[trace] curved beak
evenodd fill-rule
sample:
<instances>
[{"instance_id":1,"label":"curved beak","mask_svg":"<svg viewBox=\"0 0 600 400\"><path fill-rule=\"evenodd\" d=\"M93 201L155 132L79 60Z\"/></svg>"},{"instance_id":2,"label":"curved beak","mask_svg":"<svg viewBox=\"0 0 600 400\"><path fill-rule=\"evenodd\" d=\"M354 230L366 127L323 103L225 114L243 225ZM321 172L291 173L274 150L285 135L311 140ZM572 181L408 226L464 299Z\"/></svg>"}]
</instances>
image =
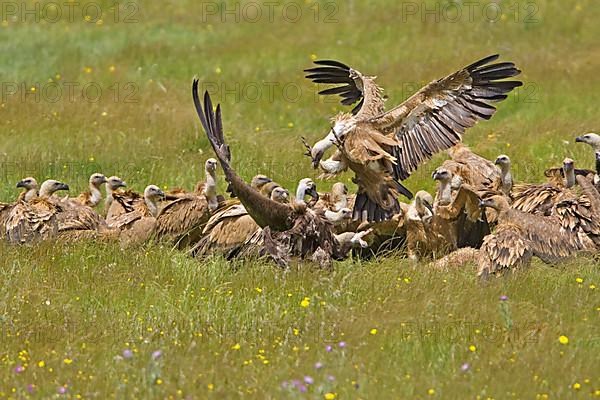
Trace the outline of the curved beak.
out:
<instances>
[{"instance_id":1,"label":"curved beak","mask_svg":"<svg viewBox=\"0 0 600 400\"><path fill-rule=\"evenodd\" d=\"M433 214L434 213L432 205L427 201L423 201L423 205Z\"/></svg>"},{"instance_id":2,"label":"curved beak","mask_svg":"<svg viewBox=\"0 0 600 400\"><path fill-rule=\"evenodd\" d=\"M25 180L22 180L18 182L16 186L18 188L25 188L26 186L25 182L23 181Z\"/></svg>"},{"instance_id":3,"label":"curved beak","mask_svg":"<svg viewBox=\"0 0 600 400\"><path fill-rule=\"evenodd\" d=\"M316 187L313 186L312 188L307 191L307 194L310 195L313 200L318 201L319 199L319 195L317 191Z\"/></svg>"},{"instance_id":4,"label":"curved beak","mask_svg":"<svg viewBox=\"0 0 600 400\"><path fill-rule=\"evenodd\" d=\"M69 191L70 189L68 185L64 183L62 183L58 186L58 190L60 190Z\"/></svg>"},{"instance_id":5,"label":"curved beak","mask_svg":"<svg viewBox=\"0 0 600 400\"><path fill-rule=\"evenodd\" d=\"M323 151L319 151L313 158L312 156L312 165L313 169L318 169L320 162L324 154L324 152Z\"/></svg>"},{"instance_id":6,"label":"curved beak","mask_svg":"<svg viewBox=\"0 0 600 400\"><path fill-rule=\"evenodd\" d=\"M495 161L495 165L499 165L500 164L500 160L498 157Z\"/></svg>"},{"instance_id":7,"label":"curved beak","mask_svg":"<svg viewBox=\"0 0 600 400\"><path fill-rule=\"evenodd\" d=\"M585 141L583 137L582 136L578 136L577 138L576 136L575 142L578 143L585 143Z\"/></svg>"},{"instance_id":8,"label":"curved beak","mask_svg":"<svg viewBox=\"0 0 600 400\"><path fill-rule=\"evenodd\" d=\"M127 187L127 185L125 181L121 181L118 186L119 187Z\"/></svg>"},{"instance_id":9,"label":"curved beak","mask_svg":"<svg viewBox=\"0 0 600 400\"><path fill-rule=\"evenodd\" d=\"M439 174L437 170L435 170L432 174L432 179L434 180L438 180L439 178Z\"/></svg>"},{"instance_id":10,"label":"curved beak","mask_svg":"<svg viewBox=\"0 0 600 400\"><path fill-rule=\"evenodd\" d=\"M479 208L483 209L487 207L487 204L485 200L480 200L479 203Z\"/></svg>"}]
</instances>

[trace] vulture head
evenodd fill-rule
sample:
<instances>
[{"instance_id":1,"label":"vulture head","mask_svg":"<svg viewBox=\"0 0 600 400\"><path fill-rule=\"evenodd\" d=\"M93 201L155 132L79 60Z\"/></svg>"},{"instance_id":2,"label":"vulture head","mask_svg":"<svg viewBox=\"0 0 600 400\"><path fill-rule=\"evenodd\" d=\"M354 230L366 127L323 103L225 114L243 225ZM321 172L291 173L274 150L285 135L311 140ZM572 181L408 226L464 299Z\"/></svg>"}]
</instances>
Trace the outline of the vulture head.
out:
<instances>
[{"instance_id":1,"label":"vulture head","mask_svg":"<svg viewBox=\"0 0 600 400\"><path fill-rule=\"evenodd\" d=\"M158 186L154 185L150 185L145 188L144 193L144 198L147 199L151 200L155 202L159 201L165 198L165 194Z\"/></svg>"},{"instance_id":2,"label":"vulture head","mask_svg":"<svg viewBox=\"0 0 600 400\"><path fill-rule=\"evenodd\" d=\"M575 141L579 143L584 143L589 145L595 149L596 150L600 150L600 135L599 135L595 133L587 133L583 135L576 138Z\"/></svg>"},{"instance_id":3,"label":"vulture head","mask_svg":"<svg viewBox=\"0 0 600 400\"><path fill-rule=\"evenodd\" d=\"M327 136L323 139L319 141L313 146L309 148L313 168L317 169L322 158L327 150L336 144L340 144L343 140L349 131L353 129L355 125L354 119L352 115L347 113L339 113L333 120L333 126Z\"/></svg>"},{"instance_id":4,"label":"vulture head","mask_svg":"<svg viewBox=\"0 0 600 400\"><path fill-rule=\"evenodd\" d=\"M495 165L499 166L502 171L506 171L510 169L511 163L511 162L510 158L506 155L501 155L497 157L495 161Z\"/></svg>"},{"instance_id":5,"label":"vulture head","mask_svg":"<svg viewBox=\"0 0 600 400\"><path fill-rule=\"evenodd\" d=\"M434 200L431 194L426 191L422 190L415 193L415 203L417 210L420 214L425 214L424 210L426 209L433 213L433 206Z\"/></svg>"},{"instance_id":6,"label":"vulture head","mask_svg":"<svg viewBox=\"0 0 600 400\"><path fill-rule=\"evenodd\" d=\"M217 160L213 158L210 158L206 160L205 165L205 172L208 174L213 175L216 173L218 164Z\"/></svg>"},{"instance_id":7,"label":"vulture head","mask_svg":"<svg viewBox=\"0 0 600 400\"><path fill-rule=\"evenodd\" d=\"M118 189L118 188L125 187L127 186L125 181L124 181L120 178L116 176L112 176L108 178L106 183L107 187L110 191L114 191Z\"/></svg>"},{"instance_id":8,"label":"vulture head","mask_svg":"<svg viewBox=\"0 0 600 400\"><path fill-rule=\"evenodd\" d=\"M95 173L90 176L89 181L90 186L92 186L96 188L98 188L103 184L107 183L107 179L103 174L97 173Z\"/></svg>"},{"instance_id":9,"label":"vulture head","mask_svg":"<svg viewBox=\"0 0 600 400\"><path fill-rule=\"evenodd\" d=\"M440 167L435 170L432 175L433 179L440 182L445 183L451 182L453 176L451 172L445 168Z\"/></svg>"},{"instance_id":10,"label":"vulture head","mask_svg":"<svg viewBox=\"0 0 600 400\"><path fill-rule=\"evenodd\" d=\"M506 197L501 195L495 195L488 198L481 200L479 204L481 208L491 208L495 210L500 213L500 212L505 211L510 209L510 205Z\"/></svg>"},{"instance_id":11,"label":"vulture head","mask_svg":"<svg viewBox=\"0 0 600 400\"><path fill-rule=\"evenodd\" d=\"M285 188L279 187L275 187L272 192L271 191L271 197L270 195L271 200L281 203L288 203L289 201L289 192Z\"/></svg>"},{"instance_id":12,"label":"vulture head","mask_svg":"<svg viewBox=\"0 0 600 400\"><path fill-rule=\"evenodd\" d=\"M27 190L27 191L32 190L34 190L38 188L38 184L35 178L31 177L27 177L18 182L16 186L18 188L23 188Z\"/></svg>"},{"instance_id":13,"label":"vulture head","mask_svg":"<svg viewBox=\"0 0 600 400\"><path fill-rule=\"evenodd\" d=\"M42 183L40 190L40 197L44 198L48 198L54 194L55 192L64 190L68 191L70 187L66 184L56 180L47 180Z\"/></svg>"},{"instance_id":14,"label":"vulture head","mask_svg":"<svg viewBox=\"0 0 600 400\"><path fill-rule=\"evenodd\" d=\"M316 184L309 178L305 178L300 181L297 189L296 196L296 200L299 202L304 202L304 198L308 195L314 200L318 200L319 196L317 191Z\"/></svg>"},{"instance_id":15,"label":"vulture head","mask_svg":"<svg viewBox=\"0 0 600 400\"><path fill-rule=\"evenodd\" d=\"M336 182L332 187L332 193L336 196L334 197L338 198L349 195L348 194L348 189L346 185L345 184L341 182Z\"/></svg>"},{"instance_id":16,"label":"vulture head","mask_svg":"<svg viewBox=\"0 0 600 400\"><path fill-rule=\"evenodd\" d=\"M255 176L254 176L252 180L251 181L251 186L256 189L260 191L264 185L268 184L268 183L272 182L272 179L264 175L260 174Z\"/></svg>"}]
</instances>

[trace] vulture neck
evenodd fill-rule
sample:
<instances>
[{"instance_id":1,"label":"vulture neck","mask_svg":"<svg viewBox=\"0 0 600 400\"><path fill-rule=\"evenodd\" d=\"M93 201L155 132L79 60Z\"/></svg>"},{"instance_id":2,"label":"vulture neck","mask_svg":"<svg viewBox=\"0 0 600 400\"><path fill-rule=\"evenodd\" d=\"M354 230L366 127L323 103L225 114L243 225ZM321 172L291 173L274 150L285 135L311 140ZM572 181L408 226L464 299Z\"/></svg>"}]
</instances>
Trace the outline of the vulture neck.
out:
<instances>
[{"instance_id":1,"label":"vulture neck","mask_svg":"<svg viewBox=\"0 0 600 400\"><path fill-rule=\"evenodd\" d=\"M296 203L305 203L304 199L306 195L306 191L307 189L305 184L303 183L299 185L296 192Z\"/></svg>"},{"instance_id":2,"label":"vulture neck","mask_svg":"<svg viewBox=\"0 0 600 400\"><path fill-rule=\"evenodd\" d=\"M99 188L95 185L91 183L89 185L90 195L91 193L90 199L90 203L94 205L95 206L100 203L100 202L102 198L102 194Z\"/></svg>"},{"instance_id":3,"label":"vulture neck","mask_svg":"<svg viewBox=\"0 0 600 400\"><path fill-rule=\"evenodd\" d=\"M333 130L325 137L325 138L319 141L314 145L314 149L318 151L318 152L322 154L334 145L337 140Z\"/></svg>"},{"instance_id":4,"label":"vulture neck","mask_svg":"<svg viewBox=\"0 0 600 400\"><path fill-rule=\"evenodd\" d=\"M595 166L597 176L598 175L600 175L600 151L596 152L596 161Z\"/></svg>"},{"instance_id":5,"label":"vulture neck","mask_svg":"<svg viewBox=\"0 0 600 400\"><path fill-rule=\"evenodd\" d=\"M36 188L30 188L25 192L24 199L27 203L28 202L32 200L38 196L38 192Z\"/></svg>"},{"instance_id":6,"label":"vulture neck","mask_svg":"<svg viewBox=\"0 0 600 400\"><path fill-rule=\"evenodd\" d=\"M325 210L325 215L326 219L335 224L338 224L344 221L344 214L342 210L339 210L335 212L330 210Z\"/></svg>"},{"instance_id":7,"label":"vulture neck","mask_svg":"<svg viewBox=\"0 0 600 400\"><path fill-rule=\"evenodd\" d=\"M156 201L154 198L145 196L144 199L145 199L145 203L150 213L155 218L158 214L158 206Z\"/></svg>"},{"instance_id":8,"label":"vulture neck","mask_svg":"<svg viewBox=\"0 0 600 400\"><path fill-rule=\"evenodd\" d=\"M510 166L504 166L504 164L501 168L501 184L502 190L505 194L509 193L512 189L513 183L512 175L510 171Z\"/></svg>"},{"instance_id":9,"label":"vulture neck","mask_svg":"<svg viewBox=\"0 0 600 400\"><path fill-rule=\"evenodd\" d=\"M565 187L567 188L571 188L575 185L576 181L575 176L575 172L573 167L569 167L571 168L566 168L564 169L565 177Z\"/></svg>"},{"instance_id":10,"label":"vulture neck","mask_svg":"<svg viewBox=\"0 0 600 400\"><path fill-rule=\"evenodd\" d=\"M348 201L347 196L343 193L334 193L333 199L334 201L334 209L337 211L347 207L348 203Z\"/></svg>"},{"instance_id":11,"label":"vulture neck","mask_svg":"<svg viewBox=\"0 0 600 400\"><path fill-rule=\"evenodd\" d=\"M206 178L205 191L205 195L208 201L210 211L214 211L218 207L218 203L216 189L216 175L215 171L205 170Z\"/></svg>"},{"instance_id":12,"label":"vulture neck","mask_svg":"<svg viewBox=\"0 0 600 400\"><path fill-rule=\"evenodd\" d=\"M440 181L439 199L439 203L443 205L447 205L451 203L452 201L452 190L451 181Z\"/></svg>"}]
</instances>

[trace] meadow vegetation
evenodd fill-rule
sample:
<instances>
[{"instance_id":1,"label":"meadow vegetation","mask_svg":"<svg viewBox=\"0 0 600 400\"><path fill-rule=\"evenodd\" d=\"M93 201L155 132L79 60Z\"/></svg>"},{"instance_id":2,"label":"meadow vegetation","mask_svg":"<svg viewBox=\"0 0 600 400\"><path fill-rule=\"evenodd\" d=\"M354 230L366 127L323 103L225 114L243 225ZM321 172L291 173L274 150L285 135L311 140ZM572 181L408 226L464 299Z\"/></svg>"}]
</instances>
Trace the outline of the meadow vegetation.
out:
<instances>
[{"instance_id":1,"label":"meadow vegetation","mask_svg":"<svg viewBox=\"0 0 600 400\"><path fill-rule=\"evenodd\" d=\"M389 398L492 399L600 398L600 272L597 258L581 257L553 267L535 261L528 270L483 284L476 279L474 265L444 272L413 264L400 255L371 261L347 260L328 273L300 264L285 272L266 263L228 263L222 259L196 260L159 243L124 251L118 245L90 243L14 247L1 243L0 248L0 398L254 398L377 399ZM122 177L137 192L151 182L165 188L194 186L211 151L191 104L190 83L195 75L223 106L225 132L239 173L246 179L263 172L292 190L300 177L316 177L298 137L306 136L311 142L327 134L330 117L343 109L335 102L315 97L316 87L304 80L302 71L316 58L338 59L377 77L394 106L422 85L496 51L521 68L524 86L502 103L493 119L469 130L464 139L476 152L492 159L504 152L512 157L516 181L541 181L545 167L558 165L568 155L583 169L594 166L590 148L573 143L575 135L599 129L600 80L595 76L600 67L600 9L593 0L568 2L536 1L499 2L502 15L493 14L485 0L457 17L445 2L280 1L271 22L263 3L263 17L255 23L240 11L226 15L205 6L225 7L223 2L167 1L120 6L117 19L111 1L94 2L105 13L101 21L89 16L54 22L7 16L4 9L0 31L2 98L0 104L0 201L11 201L18 194L14 183L26 176L64 180L79 194L93 171ZM445 157L440 154L406 181L408 188L434 190L431 172ZM282 13L288 2L302 8L302 17ZM326 191L333 182L318 181L319 190ZM35 8L35 1L16 2ZM349 174L340 178L352 187ZM64 90L56 102L55 88Z\"/></svg>"}]
</instances>

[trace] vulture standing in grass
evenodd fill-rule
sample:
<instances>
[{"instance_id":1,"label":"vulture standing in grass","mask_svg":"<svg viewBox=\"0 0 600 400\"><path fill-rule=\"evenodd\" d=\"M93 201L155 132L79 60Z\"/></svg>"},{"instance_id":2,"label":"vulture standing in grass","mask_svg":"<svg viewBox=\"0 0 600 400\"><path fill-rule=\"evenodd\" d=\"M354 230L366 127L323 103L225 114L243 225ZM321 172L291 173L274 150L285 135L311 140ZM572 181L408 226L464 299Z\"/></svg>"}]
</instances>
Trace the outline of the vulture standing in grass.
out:
<instances>
[{"instance_id":1,"label":"vulture standing in grass","mask_svg":"<svg viewBox=\"0 0 600 400\"><path fill-rule=\"evenodd\" d=\"M62 211L62 207L58 198L54 196L56 192L69 189L68 185L55 180L47 180L40 186L39 196L28 202L21 201L12 207L5 221L5 234L8 241L14 244L25 244L55 238L58 233L58 224L57 215Z\"/></svg>"},{"instance_id":2,"label":"vulture standing in grass","mask_svg":"<svg viewBox=\"0 0 600 400\"><path fill-rule=\"evenodd\" d=\"M563 229L561 223L558 218L530 214L511 208L505 196L496 195L482 201L481 206L495 209L498 213L498 223L493 234L489 235L485 238L479 254L479 266L478 275L485 278L491 275L499 275L508 270L513 270L528 265L533 256L539 257L542 261L552 264L587 249L575 232Z\"/></svg>"},{"instance_id":3,"label":"vulture standing in grass","mask_svg":"<svg viewBox=\"0 0 600 400\"><path fill-rule=\"evenodd\" d=\"M18 188L23 188L24 190L18 195L17 201L23 201L28 202L37 197L38 195L38 184L35 178L31 177L27 177L18 182L16 186Z\"/></svg>"},{"instance_id":4,"label":"vulture standing in grass","mask_svg":"<svg viewBox=\"0 0 600 400\"><path fill-rule=\"evenodd\" d=\"M222 208L212 215L204 228L202 239L191 249L190 254L195 257L201 257L216 253L220 253L227 256L230 252L234 251L244 244L248 238L254 235L260 228L248 213L242 204L237 200L233 200L225 204ZM264 175L260 174L254 177L251 181L251 186L265 196L268 191L262 189L273 180ZM271 193L271 200L282 203L288 203L290 199L285 199L285 195L277 193L288 191L278 186Z\"/></svg>"},{"instance_id":5,"label":"vulture standing in grass","mask_svg":"<svg viewBox=\"0 0 600 400\"><path fill-rule=\"evenodd\" d=\"M142 202L137 202L134 204L125 202L126 199L119 196L116 197L115 201L125 201L122 205L126 212L115 217L109 221L108 226L111 229L115 229L120 231L120 240L123 247L129 247L142 244L149 240L155 232L157 221L156 217L159 215L159 202L165 197L165 193L156 185L150 185L145 188Z\"/></svg>"},{"instance_id":6,"label":"vulture standing in grass","mask_svg":"<svg viewBox=\"0 0 600 400\"><path fill-rule=\"evenodd\" d=\"M72 199L68 199L69 203L75 205L81 205L94 208L101 202L102 198L101 186L107 182L106 178L103 174L95 173L90 176L88 183L89 187L88 191L82 193L76 198Z\"/></svg>"},{"instance_id":7,"label":"vulture standing in grass","mask_svg":"<svg viewBox=\"0 0 600 400\"><path fill-rule=\"evenodd\" d=\"M316 188L311 180L302 180L298 186L296 198L291 204L281 204L266 197L240 178L230 164L231 155L229 148L224 141L220 104L214 110L208 91L204 96L204 102L202 106L198 91L198 80L194 79L192 90L194 103L198 116L225 174L225 177L231 188L251 217L263 229L260 233L262 252L272 258L280 265L287 265L290 257L296 257L318 260L321 267L330 267L333 259L340 259L344 257L342 246L337 242L331 225L325 218L309 208L303 199L306 194L317 196Z\"/></svg>"},{"instance_id":8,"label":"vulture standing in grass","mask_svg":"<svg viewBox=\"0 0 600 400\"><path fill-rule=\"evenodd\" d=\"M382 91L375 83L375 78L367 76L337 61L315 61L318 67L307 70L307 78L318 84L342 84L336 87L320 91L324 95L340 94L344 105L358 104L350 114L344 112L335 118L333 127L327 137L315 144L309 151L315 168L321 167L328 175L335 175L349 168L355 172L355 181L359 187L354 207L354 219L371 222L389 219L401 210L397 198L401 194L412 199L410 191L401 184L421 164L438 152L451 148L461 141L463 133L482 119L490 119L497 109L490 104L503 100L514 88L522 85L520 81L502 79L514 77L521 72L511 62L493 63L500 56L494 55L480 60L446 77L430 83L397 107L385 112ZM335 144L339 150L326 162L321 162L325 152Z\"/></svg>"},{"instance_id":9,"label":"vulture standing in grass","mask_svg":"<svg viewBox=\"0 0 600 400\"><path fill-rule=\"evenodd\" d=\"M514 184L512 190L513 208L527 213L550 216L555 205L562 200L568 197L572 197L574 193L570 190L576 185L576 173L573 160L568 158L564 160L563 165L560 182L539 184ZM550 175L550 172L545 175Z\"/></svg>"},{"instance_id":10,"label":"vulture standing in grass","mask_svg":"<svg viewBox=\"0 0 600 400\"><path fill-rule=\"evenodd\" d=\"M472 186L461 182L457 187L453 188L453 174L443 166L434 171L433 179L439 182L438 190L434 204L432 228L438 237L444 238L443 245L438 247L444 253L465 247L479 248L485 236L490 233L490 227L485 212L480 209L480 196Z\"/></svg>"},{"instance_id":11,"label":"vulture standing in grass","mask_svg":"<svg viewBox=\"0 0 600 400\"><path fill-rule=\"evenodd\" d=\"M116 176L112 176L107 179L105 188L106 192L105 209L107 211L109 210L113 202L115 193L121 194L124 192L119 189L127 187L126 182L120 178Z\"/></svg>"},{"instance_id":12,"label":"vulture standing in grass","mask_svg":"<svg viewBox=\"0 0 600 400\"><path fill-rule=\"evenodd\" d=\"M593 133L590 133L583 135L576 138L576 142L588 144L594 150L595 162L594 184L596 188L600 190L600 135Z\"/></svg>"},{"instance_id":13,"label":"vulture standing in grass","mask_svg":"<svg viewBox=\"0 0 600 400\"><path fill-rule=\"evenodd\" d=\"M513 186L513 179L511 171L511 161L509 156L503 154L497 157L495 161L495 165L497 165L499 169L499 177L492 181L490 189L493 191L499 192L506 196L507 198L511 198L511 194Z\"/></svg>"}]
</instances>

